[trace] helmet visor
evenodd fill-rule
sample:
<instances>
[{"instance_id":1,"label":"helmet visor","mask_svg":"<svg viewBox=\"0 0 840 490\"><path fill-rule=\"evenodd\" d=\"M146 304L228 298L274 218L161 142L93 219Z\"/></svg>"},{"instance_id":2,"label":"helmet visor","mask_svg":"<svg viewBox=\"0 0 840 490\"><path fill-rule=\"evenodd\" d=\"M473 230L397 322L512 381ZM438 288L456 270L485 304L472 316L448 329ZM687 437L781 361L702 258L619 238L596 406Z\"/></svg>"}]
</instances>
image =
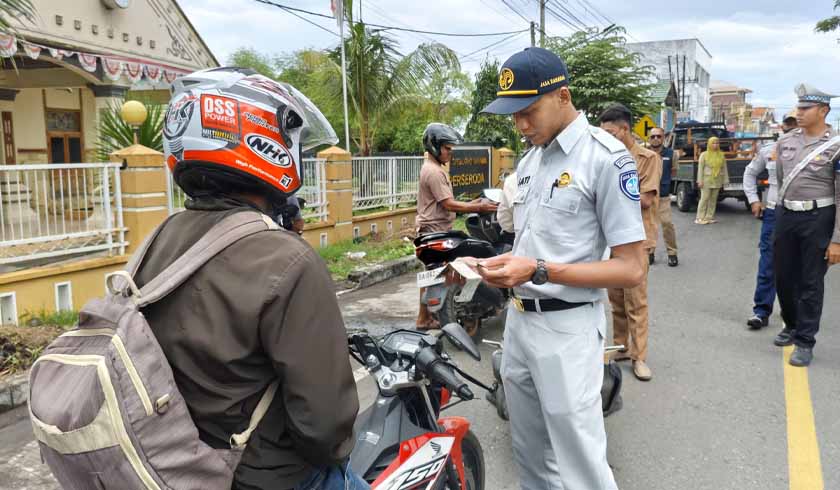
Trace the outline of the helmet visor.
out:
<instances>
[{"instance_id":1,"label":"helmet visor","mask_svg":"<svg viewBox=\"0 0 840 490\"><path fill-rule=\"evenodd\" d=\"M295 88L288 84L281 83L288 91L298 109L302 111L303 125L301 129L299 145L302 151L307 151L321 145L335 145L339 140L334 130L326 118L316 106L303 94Z\"/></svg>"}]
</instances>

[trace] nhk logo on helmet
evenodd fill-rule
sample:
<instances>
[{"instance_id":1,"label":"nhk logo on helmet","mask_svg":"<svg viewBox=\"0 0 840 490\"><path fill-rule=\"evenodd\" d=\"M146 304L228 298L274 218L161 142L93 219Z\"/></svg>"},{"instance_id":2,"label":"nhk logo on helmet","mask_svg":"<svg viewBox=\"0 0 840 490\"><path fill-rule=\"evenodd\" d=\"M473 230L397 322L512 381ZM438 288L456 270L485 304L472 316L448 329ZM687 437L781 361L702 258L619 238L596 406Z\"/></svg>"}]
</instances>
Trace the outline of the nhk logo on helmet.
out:
<instances>
[{"instance_id":1,"label":"nhk logo on helmet","mask_svg":"<svg viewBox=\"0 0 840 490\"><path fill-rule=\"evenodd\" d=\"M287 149L281 144L263 135L251 133L246 136L245 142L248 148L259 157L275 166L286 168L292 165L293 161Z\"/></svg>"}]
</instances>

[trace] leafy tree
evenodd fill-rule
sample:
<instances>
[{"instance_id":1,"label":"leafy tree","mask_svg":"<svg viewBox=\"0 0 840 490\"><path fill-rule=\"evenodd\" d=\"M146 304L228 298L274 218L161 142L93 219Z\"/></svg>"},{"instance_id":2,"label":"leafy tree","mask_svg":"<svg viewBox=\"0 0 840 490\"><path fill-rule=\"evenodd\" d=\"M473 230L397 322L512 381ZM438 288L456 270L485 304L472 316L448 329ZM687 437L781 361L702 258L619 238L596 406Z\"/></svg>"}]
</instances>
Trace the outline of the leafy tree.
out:
<instances>
[{"instance_id":1,"label":"leafy tree","mask_svg":"<svg viewBox=\"0 0 840 490\"><path fill-rule=\"evenodd\" d=\"M98 131L99 137L96 147L97 156L100 161L109 161L109 155L115 151L125 148L134 144L134 129L123 120L121 116L122 102L112 104L107 108L101 111ZM147 110L147 117L144 123L139 127L138 138L139 144L158 151L163 152L163 144L162 135L164 122L165 106L143 102Z\"/></svg>"},{"instance_id":2,"label":"leafy tree","mask_svg":"<svg viewBox=\"0 0 840 490\"><path fill-rule=\"evenodd\" d=\"M815 29L816 32L821 32L825 33L830 32L836 30L840 27L840 16L833 16L822 20L817 23ZM834 7L835 10L840 9L840 0L835 0Z\"/></svg>"},{"instance_id":3,"label":"leafy tree","mask_svg":"<svg viewBox=\"0 0 840 490\"><path fill-rule=\"evenodd\" d=\"M513 124L511 117L487 114L481 114L480 111L496 98L500 65L498 60L485 60L476 76L474 89L472 94L471 117L467 124L465 138L469 141L487 142L496 147L501 147L505 146L517 152L521 149L520 135Z\"/></svg>"},{"instance_id":4,"label":"leafy tree","mask_svg":"<svg viewBox=\"0 0 840 490\"><path fill-rule=\"evenodd\" d=\"M585 32L578 32L566 38L554 38L547 40L546 46L565 60L569 71L570 87L575 107L593 120L609 105L616 102L624 104L638 117L655 109L649 97L653 87L654 73L653 67L641 65L641 55L625 49L624 29L618 28L611 31L609 35L593 40Z\"/></svg>"},{"instance_id":5,"label":"leafy tree","mask_svg":"<svg viewBox=\"0 0 840 490\"><path fill-rule=\"evenodd\" d=\"M277 61L257 51L253 48L245 47L240 47L228 57L228 65L246 68L250 68L263 75L270 78L276 78Z\"/></svg>"},{"instance_id":6,"label":"leafy tree","mask_svg":"<svg viewBox=\"0 0 840 490\"><path fill-rule=\"evenodd\" d=\"M25 21L34 22L36 13L34 6L30 0L0 0L0 33L14 33L16 30L10 21L13 19L19 22Z\"/></svg>"}]
</instances>

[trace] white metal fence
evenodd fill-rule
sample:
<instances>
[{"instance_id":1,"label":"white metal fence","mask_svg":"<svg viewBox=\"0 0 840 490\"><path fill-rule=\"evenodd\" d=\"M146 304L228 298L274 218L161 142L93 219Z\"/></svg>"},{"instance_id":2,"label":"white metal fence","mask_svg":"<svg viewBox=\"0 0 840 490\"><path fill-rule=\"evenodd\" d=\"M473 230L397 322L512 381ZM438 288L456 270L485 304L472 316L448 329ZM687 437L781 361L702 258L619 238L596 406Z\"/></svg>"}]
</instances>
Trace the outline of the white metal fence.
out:
<instances>
[{"instance_id":1,"label":"white metal fence","mask_svg":"<svg viewBox=\"0 0 840 490\"><path fill-rule=\"evenodd\" d=\"M303 183L296 195L306 200L306 205L302 213L305 219L314 219L318 221L326 221L328 205L326 195L325 159L305 158L302 162ZM185 193L178 187L167 167L168 183L167 189L169 214L184 210L184 203L187 197Z\"/></svg>"},{"instance_id":2,"label":"white metal fence","mask_svg":"<svg viewBox=\"0 0 840 490\"><path fill-rule=\"evenodd\" d=\"M423 156L401 156L399 157L353 157L352 162L353 202L353 210L358 211L382 208L392 210L403 205L409 205L415 203L417 198L420 168L423 162Z\"/></svg>"},{"instance_id":3,"label":"white metal fence","mask_svg":"<svg viewBox=\"0 0 840 490\"><path fill-rule=\"evenodd\" d=\"M11 264L76 254L108 250L123 254L126 246L124 232L119 172L120 163L77 163L70 164L0 165L0 264Z\"/></svg>"}]
</instances>

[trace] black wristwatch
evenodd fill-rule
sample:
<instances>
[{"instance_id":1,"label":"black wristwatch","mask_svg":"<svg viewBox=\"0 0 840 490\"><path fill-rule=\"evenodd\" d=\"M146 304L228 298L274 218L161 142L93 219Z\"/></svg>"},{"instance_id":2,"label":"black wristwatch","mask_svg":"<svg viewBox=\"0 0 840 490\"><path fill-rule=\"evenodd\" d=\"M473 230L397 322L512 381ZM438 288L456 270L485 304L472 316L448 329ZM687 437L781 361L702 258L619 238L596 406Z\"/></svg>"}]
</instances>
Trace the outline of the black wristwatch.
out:
<instances>
[{"instance_id":1,"label":"black wristwatch","mask_svg":"<svg viewBox=\"0 0 840 490\"><path fill-rule=\"evenodd\" d=\"M531 278L531 282L535 285L540 285L545 284L548 280L548 271L546 267L544 259L536 259L537 264L536 269L534 273Z\"/></svg>"}]
</instances>

